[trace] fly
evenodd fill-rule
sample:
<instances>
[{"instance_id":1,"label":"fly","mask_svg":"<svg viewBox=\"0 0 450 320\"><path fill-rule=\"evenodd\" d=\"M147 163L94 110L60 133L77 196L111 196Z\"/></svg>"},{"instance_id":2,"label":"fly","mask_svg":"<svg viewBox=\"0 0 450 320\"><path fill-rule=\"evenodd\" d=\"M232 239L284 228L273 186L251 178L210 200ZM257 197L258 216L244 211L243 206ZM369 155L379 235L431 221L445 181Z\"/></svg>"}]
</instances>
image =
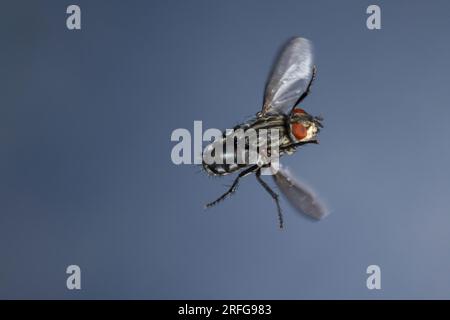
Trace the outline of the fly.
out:
<instances>
[{"instance_id":1,"label":"fly","mask_svg":"<svg viewBox=\"0 0 450 320\"><path fill-rule=\"evenodd\" d=\"M318 144L317 136L322 126L322 118L312 116L298 106L308 95L316 74L316 68L313 61L313 51L311 42L304 38L297 37L290 40L280 53L266 84L262 109L254 118L233 128L246 130L253 129L258 133L265 129L278 129L278 150L279 156L293 153L301 146L308 144ZM225 132L221 138L214 141L204 149L202 166L209 175L222 176L240 171L231 186L225 193L215 200L207 204L206 207L212 207L236 191L240 178L254 173L257 180L276 203L280 228L283 228L283 217L278 194L261 178L261 169L271 167L271 163L261 162L255 164L250 162L238 163L229 163L225 161L205 162L205 152L218 147L223 148L227 143L227 139L236 139ZM279 189L295 209L299 212L315 219L322 219L327 213L324 205L307 186L295 180L288 170L280 167L272 176ZM221 157L225 158L229 157L236 159L236 151L230 154L224 153ZM247 139L244 144L248 147ZM272 143L269 138L268 144Z\"/></svg>"}]
</instances>

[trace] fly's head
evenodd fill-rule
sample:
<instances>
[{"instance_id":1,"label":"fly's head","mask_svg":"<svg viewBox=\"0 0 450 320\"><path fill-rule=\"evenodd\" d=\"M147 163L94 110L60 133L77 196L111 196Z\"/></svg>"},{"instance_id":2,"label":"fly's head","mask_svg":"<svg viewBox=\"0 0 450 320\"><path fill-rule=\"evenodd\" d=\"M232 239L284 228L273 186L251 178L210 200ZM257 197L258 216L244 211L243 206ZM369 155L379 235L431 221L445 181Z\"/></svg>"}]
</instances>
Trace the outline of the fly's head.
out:
<instances>
[{"instance_id":1,"label":"fly's head","mask_svg":"<svg viewBox=\"0 0 450 320\"><path fill-rule=\"evenodd\" d=\"M322 127L321 121L324 120L320 117L314 117L305 112L304 109L296 108L292 110L290 118L290 130L291 138L296 142L303 142L312 141L317 139L317 135Z\"/></svg>"}]
</instances>

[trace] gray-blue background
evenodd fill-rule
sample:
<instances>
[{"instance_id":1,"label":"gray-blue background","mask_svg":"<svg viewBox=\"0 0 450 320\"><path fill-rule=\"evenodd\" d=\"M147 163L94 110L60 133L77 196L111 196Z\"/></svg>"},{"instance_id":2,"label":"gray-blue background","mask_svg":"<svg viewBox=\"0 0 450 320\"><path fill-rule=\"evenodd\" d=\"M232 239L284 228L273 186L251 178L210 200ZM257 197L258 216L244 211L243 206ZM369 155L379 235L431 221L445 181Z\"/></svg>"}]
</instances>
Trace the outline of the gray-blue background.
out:
<instances>
[{"instance_id":1,"label":"gray-blue background","mask_svg":"<svg viewBox=\"0 0 450 320\"><path fill-rule=\"evenodd\" d=\"M450 298L450 173L449 123L450 25L448 1L375 1L382 7L382 31L367 30L365 9L373 1L76 1L82 9L82 31L68 31L65 25L67 1L3 1L0 20L0 298ZM276 51L283 42L296 34L313 40L319 73L311 94L302 107L314 114L322 113L326 121L319 146L309 146L282 161L320 193L333 212L326 220L316 223L301 218L283 201L286 229L279 231L274 204L252 176L244 179L236 195L211 210L203 211L203 205L223 192L232 178L210 179L193 166L174 166L170 160L172 130L178 128L192 129L194 120L203 120L204 127L228 128L258 111L262 102L263 87ZM82 291L67 291L65 268L72 263L82 267ZM366 289L366 266L376 264L382 268L382 291Z\"/></svg>"}]
</instances>

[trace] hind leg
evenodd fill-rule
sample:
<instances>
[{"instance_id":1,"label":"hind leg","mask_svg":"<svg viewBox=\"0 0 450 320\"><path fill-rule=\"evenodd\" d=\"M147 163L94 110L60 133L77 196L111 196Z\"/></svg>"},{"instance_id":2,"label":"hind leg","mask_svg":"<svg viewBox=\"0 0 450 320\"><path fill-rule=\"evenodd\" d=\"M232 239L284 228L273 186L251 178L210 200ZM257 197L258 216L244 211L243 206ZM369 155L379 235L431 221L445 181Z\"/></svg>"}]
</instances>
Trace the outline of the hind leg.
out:
<instances>
[{"instance_id":1,"label":"hind leg","mask_svg":"<svg viewBox=\"0 0 450 320\"><path fill-rule=\"evenodd\" d=\"M256 177L258 181L263 187L271 196L274 200L276 204L278 213L279 223L280 228L283 228L283 219L281 207L279 201L279 195L272 190L269 186L261 177L261 169L258 169L256 172Z\"/></svg>"}]
</instances>

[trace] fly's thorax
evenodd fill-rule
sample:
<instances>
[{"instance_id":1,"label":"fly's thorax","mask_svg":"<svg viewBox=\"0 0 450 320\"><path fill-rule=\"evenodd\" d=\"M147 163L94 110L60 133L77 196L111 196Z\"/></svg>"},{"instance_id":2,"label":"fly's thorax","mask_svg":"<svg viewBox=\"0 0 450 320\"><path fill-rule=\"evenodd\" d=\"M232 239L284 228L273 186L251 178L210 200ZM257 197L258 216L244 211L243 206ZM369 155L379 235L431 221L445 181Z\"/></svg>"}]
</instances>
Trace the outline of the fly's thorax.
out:
<instances>
[{"instance_id":1,"label":"fly's thorax","mask_svg":"<svg viewBox=\"0 0 450 320\"><path fill-rule=\"evenodd\" d=\"M209 174L216 175L224 175L235 171L247 166L255 164L262 166L269 164L272 158L280 155L278 150L283 148L291 143L285 123L286 119L280 115L263 118L259 118L253 121L237 126L232 130L228 130L224 132L222 137L211 143L204 149L203 156L203 167Z\"/></svg>"},{"instance_id":2,"label":"fly's thorax","mask_svg":"<svg viewBox=\"0 0 450 320\"><path fill-rule=\"evenodd\" d=\"M288 127L290 131L289 133L291 138L295 143L311 141L316 139L321 127L320 119L316 117L313 117L300 108L295 108L292 112L291 116L289 120L289 125Z\"/></svg>"}]
</instances>

